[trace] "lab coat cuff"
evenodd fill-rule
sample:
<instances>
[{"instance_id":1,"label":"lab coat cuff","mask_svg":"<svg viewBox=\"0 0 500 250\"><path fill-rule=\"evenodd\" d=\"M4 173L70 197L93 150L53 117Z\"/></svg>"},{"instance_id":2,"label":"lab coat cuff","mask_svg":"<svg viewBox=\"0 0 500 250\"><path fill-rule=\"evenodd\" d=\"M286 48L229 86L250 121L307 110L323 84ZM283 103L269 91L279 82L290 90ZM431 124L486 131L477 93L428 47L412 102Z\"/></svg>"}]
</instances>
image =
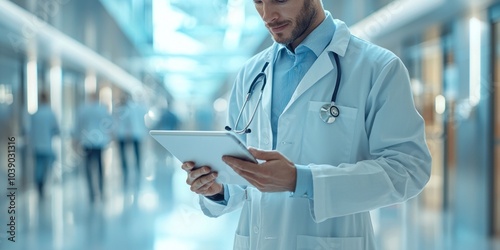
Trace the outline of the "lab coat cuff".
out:
<instances>
[{"instance_id":1,"label":"lab coat cuff","mask_svg":"<svg viewBox=\"0 0 500 250\"><path fill-rule=\"evenodd\" d=\"M202 195L200 195L200 206L205 215L212 217L217 217L221 215L235 210L241 207L242 203L245 199L246 193L243 187L236 185L228 185L224 184L224 201L218 202L209 199Z\"/></svg>"},{"instance_id":2,"label":"lab coat cuff","mask_svg":"<svg viewBox=\"0 0 500 250\"><path fill-rule=\"evenodd\" d=\"M217 217L221 215L226 208L226 205L224 205L216 201L214 201L202 195L199 195L200 199L199 197L200 206L202 210L207 216L212 217Z\"/></svg>"},{"instance_id":3,"label":"lab coat cuff","mask_svg":"<svg viewBox=\"0 0 500 250\"><path fill-rule=\"evenodd\" d=\"M297 174L296 185L295 191L293 192L291 196L295 198L307 198L312 199L313 197L313 183L312 172L309 166L300 165L296 165Z\"/></svg>"},{"instance_id":4,"label":"lab coat cuff","mask_svg":"<svg viewBox=\"0 0 500 250\"><path fill-rule=\"evenodd\" d=\"M224 188L223 199L217 199L211 198L215 196L206 196L204 197L218 204L226 206L228 202L230 196L227 184L223 184Z\"/></svg>"}]
</instances>

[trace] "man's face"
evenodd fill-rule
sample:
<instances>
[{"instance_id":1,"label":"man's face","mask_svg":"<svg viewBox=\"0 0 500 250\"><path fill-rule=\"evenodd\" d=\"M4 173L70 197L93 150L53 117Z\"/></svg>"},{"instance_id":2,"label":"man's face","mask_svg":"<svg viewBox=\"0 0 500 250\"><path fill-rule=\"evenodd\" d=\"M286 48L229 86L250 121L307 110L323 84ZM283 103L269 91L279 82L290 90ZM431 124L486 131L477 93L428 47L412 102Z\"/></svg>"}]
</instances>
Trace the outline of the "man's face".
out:
<instances>
[{"instance_id":1,"label":"man's face","mask_svg":"<svg viewBox=\"0 0 500 250\"><path fill-rule=\"evenodd\" d=\"M319 18L318 11L322 9L317 0L266 0L258 1L254 0L255 7L265 23L266 26L276 42L285 45L289 45L293 49L304 40L307 35L323 20Z\"/></svg>"}]
</instances>

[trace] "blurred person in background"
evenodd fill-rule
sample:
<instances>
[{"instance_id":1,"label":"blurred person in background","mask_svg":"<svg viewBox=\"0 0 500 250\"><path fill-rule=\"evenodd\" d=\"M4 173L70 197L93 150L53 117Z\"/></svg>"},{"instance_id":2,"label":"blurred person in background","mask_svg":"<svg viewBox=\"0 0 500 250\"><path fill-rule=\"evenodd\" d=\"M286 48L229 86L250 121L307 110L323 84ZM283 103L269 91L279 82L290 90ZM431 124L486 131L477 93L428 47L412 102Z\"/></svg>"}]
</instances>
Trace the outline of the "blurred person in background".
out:
<instances>
[{"instance_id":1,"label":"blurred person in background","mask_svg":"<svg viewBox=\"0 0 500 250\"><path fill-rule=\"evenodd\" d=\"M162 184L164 189L167 193L166 196L171 202L173 195L173 185L172 185L175 169L172 163L173 158L171 154L162 146L158 142L154 141L153 149L154 151L156 163L155 164L157 169L165 173L165 180ZM159 119L152 128L154 130L178 130L181 126L181 121L178 116L168 105L169 104L164 104L164 106L160 108L160 115Z\"/></svg>"},{"instance_id":2,"label":"blurred person in background","mask_svg":"<svg viewBox=\"0 0 500 250\"><path fill-rule=\"evenodd\" d=\"M102 200L104 200L104 190L103 161L102 156L103 150L107 147L110 142L110 131L112 127L113 120L106 107L100 104L96 93L94 93L89 95L88 102L78 109L74 131L75 141L76 145L82 149L85 160L85 168L88 186L90 202L94 202L96 194L94 187L94 179L93 175L97 170L98 186L99 194Z\"/></svg>"},{"instance_id":3,"label":"blurred person in background","mask_svg":"<svg viewBox=\"0 0 500 250\"><path fill-rule=\"evenodd\" d=\"M271 46L249 60L238 74L230 97L227 129L239 134L259 163L255 164L225 155L222 160L249 182L251 186L232 185L216 182L217 173L206 166L195 168L194 162L184 162L181 167L188 173L186 181L192 191L200 195L200 205L206 216L217 217L242 207L239 223L234 236L234 249L284 250L295 249L377 249L369 210L404 202L419 194L430 178L431 158L425 139L424 123L413 102L408 73L400 59L391 52L352 35L344 22L334 19L330 13L324 10L321 0L293 0L285 1L263 0L254 2L255 7L275 41ZM247 104L245 97L253 84L255 94ZM261 103L259 97L263 93Z\"/></svg>"},{"instance_id":4,"label":"blurred person in background","mask_svg":"<svg viewBox=\"0 0 500 250\"><path fill-rule=\"evenodd\" d=\"M129 152L131 146L133 149L133 153L136 170L136 186L139 186L141 174L141 148L144 138L147 133L147 129L145 123L145 116L147 112L145 107L133 101L130 96L126 95L120 100L119 106L115 108L113 113L114 123L114 136L118 144L122 168L123 182L123 186L126 190L128 186L128 178L131 164L127 161L131 159Z\"/></svg>"},{"instance_id":5,"label":"blurred person in background","mask_svg":"<svg viewBox=\"0 0 500 250\"><path fill-rule=\"evenodd\" d=\"M12 113L12 107L6 103L0 102L0 127L5 128L9 128L10 124L10 120ZM6 132L3 128L1 131L0 129L0 134L4 139L7 135L7 130Z\"/></svg>"},{"instance_id":6,"label":"blurred person in background","mask_svg":"<svg viewBox=\"0 0 500 250\"><path fill-rule=\"evenodd\" d=\"M48 93L42 92L39 96L39 104L37 112L30 117L29 137L28 139L31 144L33 151L35 163L35 182L38 189L39 196L42 200L44 196L44 184L47 178L47 175L55 159L55 154L53 148L52 141L54 137L60 134L59 126L55 115L50 106Z\"/></svg>"},{"instance_id":7,"label":"blurred person in background","mask_svg":"<svg viewBox=\"0 0 500 250\"><path fill-rule=\"evenodd\" d=\"M158 121L156 123L154 127L155 130L175 130L179 129L180 125L180 120L176 114L167 106L166 107L162 107L160 113L160 117Z\"/></svg>"}]
</instances>

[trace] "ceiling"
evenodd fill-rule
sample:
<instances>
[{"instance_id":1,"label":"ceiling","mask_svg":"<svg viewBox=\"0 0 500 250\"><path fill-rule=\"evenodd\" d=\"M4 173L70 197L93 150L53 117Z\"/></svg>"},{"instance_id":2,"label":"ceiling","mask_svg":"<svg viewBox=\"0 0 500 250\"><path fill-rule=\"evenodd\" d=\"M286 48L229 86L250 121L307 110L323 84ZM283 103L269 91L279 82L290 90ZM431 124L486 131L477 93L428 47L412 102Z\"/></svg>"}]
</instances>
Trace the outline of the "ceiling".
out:
<instances>
[{"instance_id":1,"label":"ceiling","mask_svg":"<svg viewBox=\"0 0 500 250\"><path fill-rule=\"evenodd\" d=\"M270 37L254 7L253 1L244 0L99 0L140 52L140 58L123 58L125 62L113 61L129 72L142 72L153 75L177 101L185 101L194 105L212 102L226 93L230 87L236 73L247 59L272 42ZM332 13L334 18L342 19L355 30L365 30L370 26L370 17L364 21L358 22L373 12L373 2L364 0L350 0L348 1L323 1L324 7ZM404 26L401 20L396 21L397 12L392 14L390 24L399 24ZM134 85L140 81L131 81L127 75L126 80L121 78L116 82L132 82ZM383 27L383 31L392 32L397 28ZM16 13L12 18L25 25ZM410 11L399 11L401 15L406 17ZM47 37L53 37L53 32L45 32ZM398 1L418 4L412 0ZM376 2L386 3L390 0L377 0ZM74 43L68 42L70 48L75 48ZM81 49L82 53L92 54L85 49ZM387 10L381 10L385 18ZM109 66L97 68L114 68ZM126 75L120 71L118 75ZM1 2L5 5L10 2ZM412 5L407 9L413 9Z\"/></svg>"},{"instance_id":2,"label":"ceiling","mask_svg":"<svg viewBox=\"0 0 500 250\"><path fill-rule=\"evenodd\" d=\"M144 71L158 75L162 79L165 87L177 101L195 100L203 104L213 101L222 95L231 81L231 77L242 65L247 59L253 55L269 35L255 9L253 1L241 0L214 0L210 1L188 0L151 0L150 4L151 32L151 43L143 43L139 45L145 56L135 61L135 67L142 67ZM107 9L118 19L127 19L129 15L123 14L126 7L123 1L113 0L101 0L104 4L112 7ZM129 9L133 11L148 9L148 6L138 8L132 4L139 1L130 0ZM121 20L122 27L129 29L133 28L129 20ZM130 34L138 34L138 32L126 32ZM149 30L145 28L142 32Z\"/></svg>"}]
</instances>

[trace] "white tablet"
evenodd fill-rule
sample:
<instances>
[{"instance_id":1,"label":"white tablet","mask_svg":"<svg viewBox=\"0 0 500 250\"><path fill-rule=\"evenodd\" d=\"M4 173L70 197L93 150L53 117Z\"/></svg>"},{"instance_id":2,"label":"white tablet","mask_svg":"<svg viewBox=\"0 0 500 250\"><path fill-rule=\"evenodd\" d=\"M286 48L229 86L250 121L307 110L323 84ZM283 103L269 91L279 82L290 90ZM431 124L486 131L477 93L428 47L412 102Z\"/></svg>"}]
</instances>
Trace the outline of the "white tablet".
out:
<instances>
[{"instance_id":1,"label":"white tablet","mask_svg":"<svg viewBox=\"0 0 500 250\"><path fill-rule=\"evenodd\" d=\"M251 154L246 147L232 132L226 131L193 131L171 130L151 130L150 135L156 140L181 162L194 161L197 167L208 166L218 173L217 181L220 183L233 184L250 185L247 181L221 160L223 155L229 155L249 161L257 163L257 161Z\"/></svg>"}]
</instances>

